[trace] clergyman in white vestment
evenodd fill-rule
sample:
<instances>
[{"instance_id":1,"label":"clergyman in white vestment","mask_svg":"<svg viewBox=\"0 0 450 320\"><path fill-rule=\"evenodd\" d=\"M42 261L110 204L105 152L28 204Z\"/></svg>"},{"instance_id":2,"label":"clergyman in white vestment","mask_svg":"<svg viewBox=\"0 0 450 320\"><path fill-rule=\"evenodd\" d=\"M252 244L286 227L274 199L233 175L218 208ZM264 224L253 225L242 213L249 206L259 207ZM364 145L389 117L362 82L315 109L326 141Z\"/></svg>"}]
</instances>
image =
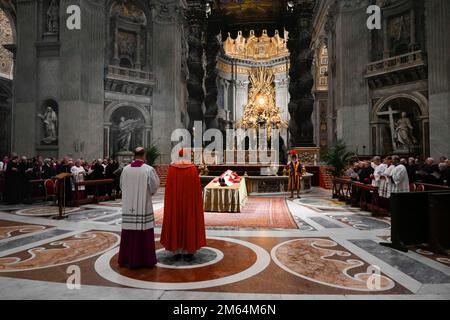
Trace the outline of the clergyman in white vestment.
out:
<instances>
[{"instance_id":1,"label":"clergyman in white vestment","mask_svg":"<svg viewBox=\"0 0 450 320\"><path fill-rule=\"evenodd\" d=\"M156 266L156 259L154 233L154 213L152 203L152 197L157 191L160 184L160 180L154 169L145 163L145 149L138 147L135 151L135 160L123 169L121 177L122 203L122 230L119 257L119 266L134 269Z\"/></svg>"},{"instance_id":2,"label":"clergyman in white vestment","mask_svg":"<svg viewBox=\"0 0 450 320\"><path fill-rule=\"evenodd\" d=\"M395 193L408 192L410 191L408 173L406 167L402 164L400 162L400 158L397 156L393 156L392 158L395 167L392 173L392 184L391 193Z\"/></svg>"}]
</instances>

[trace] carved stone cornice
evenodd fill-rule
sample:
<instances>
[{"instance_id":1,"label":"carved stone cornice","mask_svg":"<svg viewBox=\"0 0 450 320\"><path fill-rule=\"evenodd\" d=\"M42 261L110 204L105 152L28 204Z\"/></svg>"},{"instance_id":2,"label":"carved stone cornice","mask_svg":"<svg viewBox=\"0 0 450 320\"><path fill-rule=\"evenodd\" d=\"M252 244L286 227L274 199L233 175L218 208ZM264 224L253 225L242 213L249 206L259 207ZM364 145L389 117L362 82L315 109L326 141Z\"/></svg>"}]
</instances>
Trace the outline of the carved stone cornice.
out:
<instances>
[{"instance_id":1,"label":"carved stone cornice","mask_svg":"<svg viewBox=\"0 0 450 320\"><path fill-rule=\"evenodd\" d=\"M182 23L184 19L184 2L179 0L152 0L151 6L153 10L153 20L155 23L166 24Z\"/></svg>"}]
</instances>

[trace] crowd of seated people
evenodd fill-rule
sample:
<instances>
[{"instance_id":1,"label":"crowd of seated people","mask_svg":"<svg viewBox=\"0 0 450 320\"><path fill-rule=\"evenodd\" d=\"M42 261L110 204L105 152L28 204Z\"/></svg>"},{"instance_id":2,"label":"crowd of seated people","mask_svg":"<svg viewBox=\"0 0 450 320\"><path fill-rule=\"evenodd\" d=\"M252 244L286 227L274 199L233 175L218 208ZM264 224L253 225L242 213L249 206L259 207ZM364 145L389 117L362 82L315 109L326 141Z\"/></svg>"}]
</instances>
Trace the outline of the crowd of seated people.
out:
<instances>
[{"instance_id":1,"label":"crowd of seated people","mask_svg":"<svg viewBox=\"0 0 450 320\"><path fill-rule=\"evenodd\" d=\"M118 191L120 175L119 165L117 161L110 159L99 159L89 162L82 159L75 160L68 156L64 156L61 160L50 158L45 159L41 156L37 156L33 158L29 158L15 154L9 156L5 156L0 162L0 192L1 200L8 204L30 203L32 196L32 181L54 179L59 173L67 173L71 174L71 179L67 179L68 183L67 186L70 190L75 191L74 183L86 180L93 180L112 179L115 181L114 185L104 188L101 192L105 194L111 194ZM82 192L75 196L81 197L86 196L85 192ZM84 191L82 187L80 191Z\"/></svg>"}]
</instances>

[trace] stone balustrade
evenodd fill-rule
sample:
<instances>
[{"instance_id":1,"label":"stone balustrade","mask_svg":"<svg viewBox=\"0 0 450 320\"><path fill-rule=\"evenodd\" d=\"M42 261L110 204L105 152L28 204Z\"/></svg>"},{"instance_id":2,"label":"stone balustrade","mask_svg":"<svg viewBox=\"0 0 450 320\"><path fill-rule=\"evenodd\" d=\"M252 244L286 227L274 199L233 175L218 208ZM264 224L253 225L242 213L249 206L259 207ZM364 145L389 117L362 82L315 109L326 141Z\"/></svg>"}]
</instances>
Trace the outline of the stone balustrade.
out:
<instances>
[{"instance_id":1,"label":"stone balustrade","mask_svg":"<svg viewBox=\"0 0 450 320\"><path fill-rule=\"evenodd\" d=\"M420 50L409 53L385 59L368 64L367 69L367 77L375 76L391 72L398 71L414 67L424 66L426 59L425 54Z\"/></svg>"}]
</instances>

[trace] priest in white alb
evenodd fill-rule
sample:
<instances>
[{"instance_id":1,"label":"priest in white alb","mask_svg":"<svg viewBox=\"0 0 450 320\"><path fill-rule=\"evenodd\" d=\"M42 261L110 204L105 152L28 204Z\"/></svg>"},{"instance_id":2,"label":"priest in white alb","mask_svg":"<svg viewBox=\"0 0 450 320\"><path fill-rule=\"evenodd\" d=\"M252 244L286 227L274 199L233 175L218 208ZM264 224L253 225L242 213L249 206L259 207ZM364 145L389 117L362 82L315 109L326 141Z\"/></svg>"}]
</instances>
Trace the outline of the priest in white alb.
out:
<instances>
[{"instance_id":1,"label":"priest in white alb","mask_svg":"<svg viewBox=\"0 0 450 320\"><path fill-rule=\"evenodd\" d=\"M402 164L400 162L400 157L398 156L393 156L392 159L395 167L393 170L391 178L392 179L391 192L392 193L410 192L409 180L408 173L406 167Z\"/></svg>"},{"instance_id":2,"label":"priest in white alb","mask_svg":"<svg viewBox=\"0 0 450 320\"><path fill-rule=\"evenodd\" d=\"M150 268L156 265L155 241L154 236L154 213L152 203L152 197L157 191L160 184L160 180L154 169L145 163L145 149L140 147L135 150L135 160L129 165L124 168L121 177L122 203L122 228L121 241L119 255L119 266L131 269L144 268Z\"/></svg>"}]
</instances>

